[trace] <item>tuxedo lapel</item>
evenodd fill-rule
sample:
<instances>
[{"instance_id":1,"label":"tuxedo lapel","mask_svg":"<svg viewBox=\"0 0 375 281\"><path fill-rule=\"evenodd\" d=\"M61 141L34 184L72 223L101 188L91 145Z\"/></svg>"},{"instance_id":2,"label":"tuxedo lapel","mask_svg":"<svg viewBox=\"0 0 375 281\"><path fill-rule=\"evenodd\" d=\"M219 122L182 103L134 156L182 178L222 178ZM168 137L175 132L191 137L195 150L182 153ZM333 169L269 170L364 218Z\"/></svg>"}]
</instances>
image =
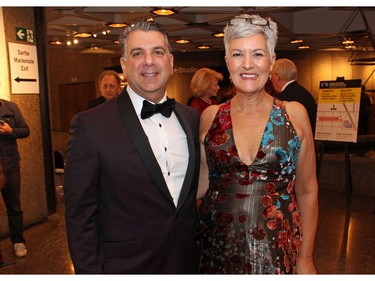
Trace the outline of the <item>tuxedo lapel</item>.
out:
<instances>
[{"instance_id":1,"label":"tuxedo lapel","mask_svg":"<svg viewBox=\"0 0 375 281\"><path fill-rule=\"evenodd\" d=\"M140 123L128 94L126 90L122 90L124 91L118 96L117 101L120 114L123 123L129 135L148 171L150 175L158 187L161 191L174 206L173 200L166 184L160 168L158 163L155 157L147 137Z\"/></svg>"},{"instance_id":2,"label":"tuxedo lapel","mask_svg":"<svg viewBox=\"0 0 375 281\"><path fill-rule=\"evenodd\" d=\"M194 147L195 149L194 141L194 137L190 126L188 126L189 122L188 118L186 115L186 111L183 111L180 104L177 103L175 109L175 113L185 133L187 138L188 150L188 165L186 174L183 183L178 202L176 211L178 211L181 207L188 196L191 188L193 178L195 162L195 154Z\"/></svg>"}]
</instances>

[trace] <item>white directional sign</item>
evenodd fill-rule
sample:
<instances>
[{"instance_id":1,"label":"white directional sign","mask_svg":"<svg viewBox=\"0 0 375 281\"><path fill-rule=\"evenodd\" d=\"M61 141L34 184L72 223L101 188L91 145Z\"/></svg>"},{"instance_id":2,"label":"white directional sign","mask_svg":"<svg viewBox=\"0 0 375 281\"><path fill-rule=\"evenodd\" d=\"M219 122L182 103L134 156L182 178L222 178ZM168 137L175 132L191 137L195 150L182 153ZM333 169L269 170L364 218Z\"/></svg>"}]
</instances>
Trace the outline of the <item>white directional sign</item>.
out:
<instances>
[{"instance_id":1,"label":"white directional sign","mask_svg":"<svg viewBox=\"0 0 375 281\"><path fill-rule=\"evenodd\" d=\"M28 94L39 93L39 82L37 53L36 46L21 44L13 43L9 43L9 59L11 71L11 84L12 94Z\"/></svg>"}]
</instances>

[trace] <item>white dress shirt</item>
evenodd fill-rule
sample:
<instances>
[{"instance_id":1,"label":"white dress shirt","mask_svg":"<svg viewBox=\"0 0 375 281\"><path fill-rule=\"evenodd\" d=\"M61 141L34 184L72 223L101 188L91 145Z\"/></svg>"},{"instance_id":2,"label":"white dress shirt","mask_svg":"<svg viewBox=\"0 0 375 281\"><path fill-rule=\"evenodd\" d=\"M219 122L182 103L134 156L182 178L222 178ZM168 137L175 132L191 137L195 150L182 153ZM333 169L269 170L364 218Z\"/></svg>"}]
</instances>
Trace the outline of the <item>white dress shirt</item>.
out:
<instances>
[{"instance_id":1,"label":"white dress shirt","mask_svg":"<svg viewBox=\"0 0 375 281\"><path fill-rule=\"evenodd\" d=\"M128 84L127 90L138 117L151 146L154 154L158 162L171 195L176 207L178 201L183 182L186 174L188 163L188 149L186 135L175 113L173 112L169 119L160 114L155 114L149 118L145 119L140 118L144 98L136 94ZM160 102L161 103L168 99L166 95Z\"/></svg>"}]
</instances>

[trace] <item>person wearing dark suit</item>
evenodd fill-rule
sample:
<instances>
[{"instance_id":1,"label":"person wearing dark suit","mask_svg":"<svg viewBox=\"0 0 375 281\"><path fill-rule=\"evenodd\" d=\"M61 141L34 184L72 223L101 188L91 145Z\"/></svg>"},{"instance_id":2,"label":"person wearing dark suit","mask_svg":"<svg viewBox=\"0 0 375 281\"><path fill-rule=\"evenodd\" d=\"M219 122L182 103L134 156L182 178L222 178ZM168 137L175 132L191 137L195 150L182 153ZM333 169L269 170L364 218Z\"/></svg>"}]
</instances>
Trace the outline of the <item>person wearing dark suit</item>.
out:
<instances>
[{"instance_id":1,"label":"person wearing dark suit","mask_svg":"<svg viewBox=\"0 0 375 281\"><path fill-rule=\"evenodd\" d=\"M91 110L80 112L72 119L67 150L67 159L65 171L65 185L66 226L69 250L76 273L164 273L196 273L198 269L196 236L197 216L196 196L197 190L200 158L199 141L199 113L194 109L168 98L166 94L166 85L173 72L173 57L166 30L158 23L140 20L126 27L121 37L123 52L120 62L128 84L119 96Z\"/></svg>"},{"instance_id":2,"label":"person wearing dark suit","mask_svg":"<svg viewBox=\"0 0 375 281\"><path fill-rule=\"evenodd\" d=\"M366 93L366 89L365 85L361 85L360 105L359 111L358 128L358 135L365 135L369 133L369 119L371 116L371 104L372 104L370 96Z\"/></svg>"},{"instance_id":3,"label":"person wearing dark suit","mask_svg":"<svg viewBox=\"0 0 375 281\"><path fill-rule=\"evenodd\" d=\"M21 178L20 163L21 159L18 147L17 140L20 139L27 138L30 134L30 129L22 113L17 104L11 101L0 99L0 169L2 172L4 177L1 192L7 211L10 239L13 245L15 255L18 257L23 257L27 255L27 250L25 244L25 238L23 234L23 211L21 205Z\"/></svg>"},{"instance_id":4,"label":"person wearing dark suit","mask_svg":"<svg viewBox=\"0 0 375 281\"><path fill-rule=\"evenodd\" d=\"M117 73L118 72L116 72L112 70L104 70L99 77L99 89L101 96L92 100L90 100L87 104L86 109L91 109L109 100L118 96L118 95L121 91L121 79Z\"/></svg>"},{"instance_id":5,"label":"person wearing dark suit","mask_svg":"<svg viewBox=\"0 0 375 281\"><path fill-rule=\"evenodd\" d=\"M89 101L88 102L86 107L87 111L89 109L91 109L107 101L103 96L100 96L96 98Z\"/></svg>"},{"instance_id":6,"label":"person wearing dark suit","mask_svg":"<svg viewBox=\"0 0 375 281\"><path fill-rule=\"evenodd\" d=\"M274 90L277 92L276 97L281 100L290 101L296 101L302 104L306 108L309 118L313 134L314 136L315 129L317 109L317 105L314 98L311 93L297 82L297 68L295 64L291 60L283 58L276 60L272 72L272 77L271 79Z\"/></svg>"}]
</instances>

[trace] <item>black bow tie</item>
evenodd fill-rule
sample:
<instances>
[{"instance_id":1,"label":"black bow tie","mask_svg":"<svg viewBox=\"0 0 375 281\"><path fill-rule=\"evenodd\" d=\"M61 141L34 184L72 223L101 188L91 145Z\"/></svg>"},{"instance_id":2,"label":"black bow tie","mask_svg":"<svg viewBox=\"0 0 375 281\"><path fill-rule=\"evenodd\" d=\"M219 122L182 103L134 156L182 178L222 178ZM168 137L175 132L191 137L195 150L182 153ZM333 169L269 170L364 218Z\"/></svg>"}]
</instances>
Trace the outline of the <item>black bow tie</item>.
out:
<instances>
[{"instance_id":1,"label":"black bow tie","mask_svg":"<svg viewBox=\"0 0 375 281\"><path fill-rule=\"evenodd\" d=\"M153 104L149 102L146 100L144 100L142 109L141 113L141 117L142 119L146 119L152 116L156 113L160 113L164 116L168 118L170 117L173 110L176 102L175 99L169 99L161 104Z\"/></svg>"}]
</instances>

